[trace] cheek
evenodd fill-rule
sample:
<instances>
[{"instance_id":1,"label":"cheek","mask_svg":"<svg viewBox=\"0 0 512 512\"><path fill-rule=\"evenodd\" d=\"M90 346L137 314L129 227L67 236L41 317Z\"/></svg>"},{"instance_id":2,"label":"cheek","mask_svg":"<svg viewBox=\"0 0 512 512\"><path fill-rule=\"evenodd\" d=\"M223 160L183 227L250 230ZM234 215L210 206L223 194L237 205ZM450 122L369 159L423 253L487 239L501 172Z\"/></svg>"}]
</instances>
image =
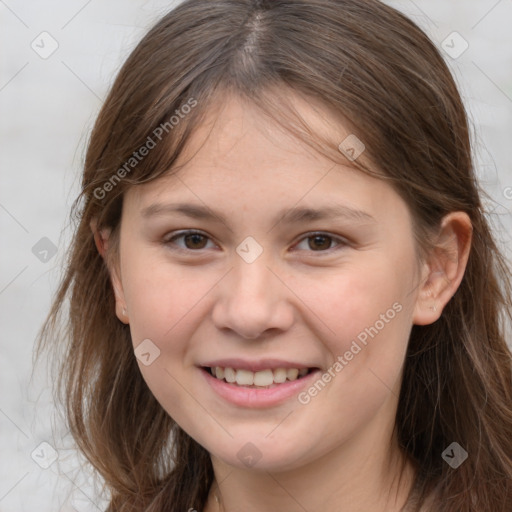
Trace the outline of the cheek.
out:
<instances>
[{"instance_id":1,"label":"cheek","mask_svg":"<svg viewBox=\"0 0 512 512\"><path fill-rule=\"evenodd\" d=\"M318 399L314 396L304 396L304 402L311 400L318 409L314 414L322 414L322 404L325 400L333 404L333 411L344 417L348 414L359 415L361 423L388 398L391 389L396 389L405 357L412 321L411 295L409 286L410 270L404 261L402 265L396 265L396 259L379 257L372 261L368 257L364 263L354 263L326 280L309 287L304 284L300 292L321 322L313 320L320 327L323 345L330 351L328 385L322 390Z\"/></svg>"},{"instance_id":2,"label":"cheek","mask_svg":"<svg viewBox=\"0 0 512 512\"><path fill-rule=\"evenodd\" d=\"M179 268L143 252L126 249L122 270L123 288L129 313L129 321L132 343L136 352L139 345L144 342L149 345L157 356L151 364L146 366L138 359L138 364L145 381L158 401L175 419L180 416L179 412L193 408L194 402L190 402L188 394L183 392L189 379L193 353L192 340L200 322L205 318L209 306L208 295L222 276L222 271L207 271L198 267Z\"/></svg>"},{"instance_id":3,"label":"cheek","mask_svg":"<svg viewBox=\"0 0 512 512\"><path fill-rule=\"evenodd\" d=\"M348 264L341 269L316 279L292 277L293 287L299 297L314 314L311 321L320 327L323 336L327 337L331 349L339 354L349 350L352 340L359 338L364 341L365 335L369 337L368 331L375 333L374 327L382 334L394 332L408 314L402 313L410 309L407 301L410 301L407 275L409 270L403 265L398 269L393 258L359 258L360 261Z\"/></svg>"},{"instance_id":4,"label":"cheek","mask_svg":"<svg viewBox=\"0 0 512 512\"><path fill-rule=\"evenodd\" d=\"M187 268L183 270L162 261L157 261L140 254L136 257L130 257L126 259L123 270L123 275L127 277L123 281L125 297L130 315L130 325L134 345L147 338L154 340L158 345L163 347L167 343L165 350L180 351L179 340L183 340L183 330L200 308L201 302L218 280L217 276L203 270ZM168 339L174 339L179 342L169 345ZM175 336L179 331L181 336Z\"/></svg>"},{"instance_id":5,"label":"cheek","mask_svg":"<svg viewBox=\"0 0 512 512\"><path fill-rule=\"evenodd\" d=\"M405 302L408 296L405 278L397 278L396 272L388 272L384 265L356 269L354 266L351 271L330 280L330 286L318 287L316 293L310 295L312 308L329 328L321 330L328 333L322 337L322 342L332 355L333 360L324 374L326 383L316 382L300 397L305 416L319 420L324 436L319 442L319 450L324 443L327 450L331 439L345 438L362 425L367 424L385 402L398 396L401 372L405 357L411 324L409 307ZM327 418L335 418L340 421L329 422Z\"/></svg>"},{"instance_id":6,"label":"cheek","mask_svg":"<svg viewBox=\"0 0 512 512\"><path fill-rule=\"evenodd\" d=\"M148 264L149 259L140 256L127 258L125 262L123 286L129 312L130 328L133 346L136 352L139 345L151 340L151 363L147 365L143 364L142 359L138 359L138 366L145 381L155 398L173 419L189 431L193 431L194 424L192 411L196 411L197 404L189 390L191 358L190 343L199 318L205 314L206 297L218 278L205 272L200 279L189 270L184 272L165 264L159 263Z\"/></svg>"}]
</instances>

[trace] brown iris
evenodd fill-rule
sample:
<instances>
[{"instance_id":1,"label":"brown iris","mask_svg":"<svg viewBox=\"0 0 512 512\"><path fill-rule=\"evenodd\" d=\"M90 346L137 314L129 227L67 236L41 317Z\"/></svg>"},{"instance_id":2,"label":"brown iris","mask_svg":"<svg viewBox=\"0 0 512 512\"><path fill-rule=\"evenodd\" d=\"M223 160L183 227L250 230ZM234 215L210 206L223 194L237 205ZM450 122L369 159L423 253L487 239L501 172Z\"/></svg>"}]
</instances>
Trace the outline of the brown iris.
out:
<instances>
[{"instance_id":1,"label":"brown iris","mask_svg":"<svg viewBox=\"0 0 512 512\"><path fill-rule=\"evenodd\" d=\"M203 235L196 233L192 233L184 236L185 244L188 249L203 249L206 245L207 241L207 237Z\"/></svg>"},{"instance_id":2,"label":"brown iris","mask_svg":"<svg viewBox=\"0 0 512 512\"><path fill-rule=\"evenodd\" d=\"M309 248L315 251L329 249L331 245L332 239L330 236L324 235L315 235L308 238L308 244Z\"/></svg>"}]
</instances>

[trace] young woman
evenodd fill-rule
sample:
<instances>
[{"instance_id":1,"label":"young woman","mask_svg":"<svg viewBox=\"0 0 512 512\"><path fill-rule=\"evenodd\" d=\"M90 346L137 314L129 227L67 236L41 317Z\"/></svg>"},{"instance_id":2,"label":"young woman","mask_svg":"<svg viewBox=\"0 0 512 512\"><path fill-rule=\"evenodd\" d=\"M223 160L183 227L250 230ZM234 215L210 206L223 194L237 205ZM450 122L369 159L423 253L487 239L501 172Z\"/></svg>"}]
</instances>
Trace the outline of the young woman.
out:
<instances>
[{"instance_id":1,"label":"young woman","mask_svg":"<svg viewBox=\"0 0 512 512\"><path fill-rule=\"evenodd\" d=\"M83 191L76 203L78 222L67 269L37 348L64 350L59 385L76 443L104 480L110 496L109 511L299 512L511 511L512 507L512 358L504 336L511 309L510 272L490 233L474 172L465 111L452 77L437 49L414 23L395 10L375 0L185 0L152 28L125 62L100 113L90 139L83 175Z\"/></svg>"}]
</instances>

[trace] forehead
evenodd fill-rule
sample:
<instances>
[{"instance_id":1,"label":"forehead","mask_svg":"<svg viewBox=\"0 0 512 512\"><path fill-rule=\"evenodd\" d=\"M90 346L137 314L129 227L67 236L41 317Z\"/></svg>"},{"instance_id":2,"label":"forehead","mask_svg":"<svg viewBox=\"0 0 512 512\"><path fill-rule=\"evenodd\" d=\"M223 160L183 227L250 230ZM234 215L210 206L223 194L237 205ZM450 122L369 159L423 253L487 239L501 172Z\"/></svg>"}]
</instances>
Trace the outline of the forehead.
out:
<instances>
[{"instance_id":1,"label":"forehead","mask_svg":"<svg viewBox=\"0 0 512 512\"><path fill-rule=\"evenodd\" d=\"M319 203L345 206L360 210L365 209L374 210L384 203L399 200L398 195L383 181L369 176L350 166L350 162L342 158L336 163L282 127L253 104L231 94L223 98L191 135L185 147L169 173L149 183L133 187L127 193L127 202L140 212L155 203L179 200L192 201L196 204L211 205L237 209L254 209L262 215L271 208L277 210L285 206L301 205L305 207ZM308 101L297 95L291 99L294 107L318 140L331 140L334 145L350 136L350 131L340 119L335 119L317 101Z\"/></svg>"}]
</instances>

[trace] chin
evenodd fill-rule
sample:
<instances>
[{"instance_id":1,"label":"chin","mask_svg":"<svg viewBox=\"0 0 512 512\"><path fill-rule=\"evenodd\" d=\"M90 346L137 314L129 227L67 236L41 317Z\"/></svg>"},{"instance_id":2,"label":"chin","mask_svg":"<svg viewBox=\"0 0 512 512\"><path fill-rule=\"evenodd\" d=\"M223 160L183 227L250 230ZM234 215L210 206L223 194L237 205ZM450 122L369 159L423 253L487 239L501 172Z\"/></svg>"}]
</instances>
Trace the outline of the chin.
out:
<instances>
[{"instance_id":1,"label":"chin","mask_svg":"<svg viewBox=\"0 0 512 512\"><path fill-rule=\"evenodd\" d=\"M220 460L225 464L241 470L273 472L271 473L284 472L297 469L314 460L315 456L310 452L309 457L304 453L297 453L297 446L301 443L288 447L283 447L281 443L277 441L273 442L268 439L262 439L261 442L254 442L254 438L246 437L246 440L231 440L227 446L219 447L211 447L214 449L208 451L216 458Z\"/></svg>"}]
</instances>

